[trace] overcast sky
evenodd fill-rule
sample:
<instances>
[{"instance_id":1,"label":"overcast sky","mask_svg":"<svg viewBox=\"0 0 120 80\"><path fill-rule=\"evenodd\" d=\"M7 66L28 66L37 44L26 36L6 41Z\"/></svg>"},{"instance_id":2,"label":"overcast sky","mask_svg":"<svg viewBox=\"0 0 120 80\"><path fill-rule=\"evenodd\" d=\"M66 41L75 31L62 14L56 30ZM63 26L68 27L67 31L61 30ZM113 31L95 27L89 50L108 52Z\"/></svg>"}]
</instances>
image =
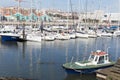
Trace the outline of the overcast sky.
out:
<instances>
[{"instance_id":1,"label":"overcast sky","mask_svg":"<svg viewBox=\"0 0 120 80\"><path fill-rule=\"evenodd\" d=\"M86 1L87 1L87 11L93 11L99 9L105 10L107 12L120 12L119 8L120 2L119 4L119 0L76 0L71 0L72 4L72 6L73 10L77 11L82 10L80 11L85 11L86 7ZM35 8L39 7L37 8L47 9L49 8L54 9L58 9L66 11L65 10L67 11L68 0L33 0L34 3L33 4ZM14 0L0 0L0 6L2 7L17 6L17 2ZM25 7L29 8L28 7L30 8L31 5L30 4L31 1L29 0L23 0L22 4L21 2L21 7ZM80 1L80 5L79 3Z\"/></svg>"}]
</instances>

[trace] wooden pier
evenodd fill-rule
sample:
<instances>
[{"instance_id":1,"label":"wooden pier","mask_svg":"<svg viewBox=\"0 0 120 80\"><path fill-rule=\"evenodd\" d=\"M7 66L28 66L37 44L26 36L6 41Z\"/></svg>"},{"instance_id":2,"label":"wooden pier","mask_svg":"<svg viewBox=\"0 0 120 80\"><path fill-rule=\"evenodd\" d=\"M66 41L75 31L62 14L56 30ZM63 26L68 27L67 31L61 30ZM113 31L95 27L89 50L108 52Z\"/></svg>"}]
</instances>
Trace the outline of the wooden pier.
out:
<instances>
[{"instance_id":1,"label":"wooden pier","mask_svg":"<svg viewBox=\"0 0 120 80\"><path fill-rule=\"evenodd\" d=\"M101 70L97 71L96 75L98 79L99 80L120 80L120 58L115 65L113 67Z\"/></svg>"}]
</instances>

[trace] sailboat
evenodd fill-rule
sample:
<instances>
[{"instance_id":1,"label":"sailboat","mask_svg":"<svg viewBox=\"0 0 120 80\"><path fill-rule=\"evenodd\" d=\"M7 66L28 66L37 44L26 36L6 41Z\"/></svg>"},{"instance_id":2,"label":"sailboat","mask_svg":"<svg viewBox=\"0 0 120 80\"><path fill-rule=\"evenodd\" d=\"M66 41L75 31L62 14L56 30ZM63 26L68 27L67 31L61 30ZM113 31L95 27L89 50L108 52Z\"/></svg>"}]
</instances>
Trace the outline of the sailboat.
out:
<instances>
[{"instance_id":1,"label":"sailboat","mask_svg":"<svg viewBox=\"0 0 120 80\"><path fill-rule=\"evenodd\" d=\"M87 33L87 24L86 23L87 23L87 20L85 20L85 25L83 26L80 25L80 17L79 17L79 22L77 27L77 30L76 30L76 36L77 38L88 38L88 33ZM86 18L85 19L87 19L87 1L86 1L86 12L85 13ZM79 1L79 5L80 5L80 1ZM79 15L80 16L80 15Z\"/></svg>"},{"instance_id":2,"label":"sailboat","mask_svg":"<svg viewBox=\"0 0 120 80\"><path fill-rule=\"evenodd\" d=\"M71 14L72 16L71 17L73 17L73 12L72 12L72 3L71 0L68 0L68 3L67 4L68 4L67 10L68 9L68 15L67 15L67 28L69 33L68 33L70 37L70 39L75 39L76 38L75 31L74 29L71 29L71 28L69 29L68 21L69 22L69 14L70 12L69 12L69 7L71 6ZM73 28L74 28L74 19L73 19ZM70 5L71 4L71 5Z\"/></svg>"},{"instance_id":3,"label":"sailboat","mask_svg":"<svg viewBox=\"0 0 120 80\"><path fill-rule=\"evenodd\" d=\"M26 31L24 27L26 26L24 24L23 27L23 33L21 37L19 38L26 41L31 41L35 42L33 41L37 42L41 42L41 32L36 30L33 30L33 28L28 31ZM32 20L33 17L32 12L33 14L33 8L32 10L33 6L33 0L31 0L31 28L33 25L33 21L32 23L33 19ZM43 26L43 23L40 24Z\"/></svg>"},{"instance_id":4,"label":"sailboat","mask_svg":"<svg viewBox=\"0 0 120 80\"><path fill-rule=\"evenodd\" d=\"M43 32L45 33L41 35L42 40L47 41L54 41L55 39L55 38L52 33L47 32Z\"/></svg>"},{"instance_id":5,"label":"sailboat","mask_svg":"<svg viewBox=\"0 0 120 80\"><path fill-rule=\"evenodd\" d=\"M70 38L69 34L67 34L63 32L62 33L58 33L55 35L55 39L62 40L69 40Z\"/></svg>"},{"instance_id":6,"label":"sailboat","mask_svg":"<svg viewBox=\"0 0 120 80\"><path fill-rule=\"evenodd\" d=\"M16 33L18 32L17 31L15 27L13 26L3 26L5 27L0 30L1 41L19 41L19 39L20 35Z\"/></svg>"},{"instance_id":7,"label":"sailboat","mask_svg":"<svg viewBox=\"0 0 120 80\"><path fill-rule=\"evenodd\" d=\"M79 38L88 38L88 34L87 33L79 32L77 30L76 35L76 37Z\"/></svg>"}]
</instances>

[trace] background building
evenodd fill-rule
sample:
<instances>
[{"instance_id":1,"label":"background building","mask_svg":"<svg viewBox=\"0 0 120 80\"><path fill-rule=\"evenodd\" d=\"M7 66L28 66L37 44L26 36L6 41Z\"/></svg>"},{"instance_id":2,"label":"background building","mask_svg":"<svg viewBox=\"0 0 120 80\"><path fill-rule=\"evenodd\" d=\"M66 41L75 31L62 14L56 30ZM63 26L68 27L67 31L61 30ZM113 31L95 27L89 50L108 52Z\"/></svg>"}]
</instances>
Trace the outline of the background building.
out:
<instances>
[{"instance_id":1,"label":"background building","mask_svg":"<svg viewBox=\"0 0 120 80\"><path fill-rule=\"evenodd\" d=\"M93 12L80 12L82 13L74 12L69 12L69 13L64 11L52 9L42 9L40 10L36 9L32 9L32 10L29 8L19 8L18 10L18 7L5 7L3 8L4 7L0 8L0 12L1 20L14 21L32 21L36 22L37 21L52 22L52 21L55 22L62 22L66 23L68 21L70 23L84 23L93 24L91 25L97 24L97 25L99 24L108 26L111 25L118 25L120 21L120 13L106 13L102 10L96 10Z\"/></svg>"}]
</instances>

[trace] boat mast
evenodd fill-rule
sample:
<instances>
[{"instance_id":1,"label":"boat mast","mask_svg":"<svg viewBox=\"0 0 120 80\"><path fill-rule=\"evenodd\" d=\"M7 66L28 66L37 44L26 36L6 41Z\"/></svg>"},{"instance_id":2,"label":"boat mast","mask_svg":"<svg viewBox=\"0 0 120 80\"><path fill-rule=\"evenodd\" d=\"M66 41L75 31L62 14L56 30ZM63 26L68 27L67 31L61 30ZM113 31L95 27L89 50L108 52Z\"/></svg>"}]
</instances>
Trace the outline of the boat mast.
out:
<instances>
[{"instance_id":1,"label":"boat mast","mask_svg":"<svg viewBox=\"0 0 120 80\"><path fill-rule=\"evenodd\" d=\"M120 18L118 18L118 28L120 31ZM118 11L120 15L120 0L118 2L119 7L118 5Z\"/></svg>"},{"instance_id":2,"label":"boat mast","mask_svg":"<svg viewBox=\"0 0 120 80\"><path fill-rule=\"evenodd\" d=\"M88 5L88 0L86 0L85 5L85 30L87 30L87 13L88 7L87 9Z\"/></svg>"},{"instance_id":3,"label":"boat mast","mask_svg":"<svg viewBox=\"0 0 120 80\"><path fill-rule=\"evenodd\" d=\"M99 21L96 27L97 30L100 25L102 17L101 16L97 19L99 19ZM99 0L99 10L101 10L101 0Z\"/></svg>"},{"instance_id":4,"label":"boat mast","mask_svg":"<svg viewBox=\"0 0 120 80\"><path fill-rule=\"evenodd\" d=\"M70 2L71 1L67 0L67 15L68 13L67 18L67 29L69 28L69 24L68 26L69 20L69 6ZM66 48L65 54L66 58L66 62L68 62L68 45L67 43ZM67 30L67 32L68 32L68 31Z\"/></svg>"},{"instance_id":5,"label":"boat mast","mask_svg":"<svg viewBox=\"0 0 120 80\"><path fill-rule=\"evenodd\" d=\"M22 0L18 0L18 14L20 11L20 4Z\"/></svg>"},{"instance_id":6,"label":"boat mast","mask_svg":"<svg viewBox=\"0 0 120 80\"><path fill-rule=\"evenodd\" d=\"M20 6L21 2L25 2L22 0L16 0L18 3L18 11L17 9L18 14L21 14L23 13L20 13ZM20 15L19 16L19 17L17 21L18 21L18 27L20 24Z\"/></svg>"},{"instance_id":7,"label":"boat mast","mask_svg":"<svg viewBox=\"0 0 120 80\"><path fill-rule=\"evenodd\" d=\"M37 23L39 23L38 25L36 26L40 26L40 22L39 22L40 20L40 16L39 15L41 7L40 8L41 4L41 1L38 1L37 10Z\"/></svg>"},{"instance_id":8,"label":"boat mast","mask_svg":"<svg viewBox=\"0 0 120 80\"><path fill-rule=\"evenodd\" d=\"M78 27L80 27L80 2L81 4L80 0L79 1L79 8L78 17L79 15Z\"/></svg>"},{"instance_id":9,"label":"boat mast","mask_svg":"<svg viewBox=\"0 0 120 80\"><path fill-rule=\"evenodd\" d=\"M31 23L31 28L33 26L33 22L32 24L33 18L33 0L31 0L31 21L30 19Z\"/></svg>"},{"instance_id":10,"label":"boat mast","mask_svg":"<svg viewBox=\"0 0 120 80\"><path fill-rule=\"evenodd\" d=\"M22 0L16 0L18 2L17 9L18 7L17 11L19 15L20 13L20 2L21 4ZM17 19L18 23L18 27L20 23L19 24L20 20L20 15Z\"/></svg>"},{"instance_id":11,"label":"boat mast","mask_svg":"<svg viewBox=\"0 0 120 80\"><path fill-rule=\"evenodd\" d=\"M69 24L68 26L69 20L69 3L70 5L69 0L67 0L67 5L68 3L67 8L67 15L68 13L67 18L67 29L69 28ZM68 32L69 31L67 31L67 32Z\"/></svg>"},{"instance_id":12,"label":"boat mast","mask_svg":"<svg viewBox=\"0 0 120 80\"><path fill-rule=\"evenodd\" d=\"M78 10L79 8L78 12L78 16L79 20L78 18L77 30L79 29L81 24L80 23L81 18L80 11L82 10L79 10L83 8L80 8L81 4L81 0L79 0L79 5Z\"/></svg>"},{"instance_id":13,"label":"boat mast","mask_svg":"<svg viewBox=\"0 0 120 80\"><path fill-rule=\"evenodd\" d=\"M70 0L69 5L70 3L71 12L73 24L73 27L76 33L76 29L74 25L74 14L73 10L72 1Z\"/></svg>"},{"instance_id":14,"label":"boat mast","mask_svg":"<svg viewBox=\"0 0 120 80\"><path fill-rule=\"evenodd\" d=\"M119 52L119 38L117 38L116 41L116 48L115 52L116 50L115 56L115 60L117 60L117 59L119 55L118 56ZM120 0L118 0L118 6L119 4L118 8L118 12L120 15L120 7L119 3L120 5ZM120 22L120 18L118 18L118 29L117 29L119 32Z\"/></svg>"}]
</instances>

